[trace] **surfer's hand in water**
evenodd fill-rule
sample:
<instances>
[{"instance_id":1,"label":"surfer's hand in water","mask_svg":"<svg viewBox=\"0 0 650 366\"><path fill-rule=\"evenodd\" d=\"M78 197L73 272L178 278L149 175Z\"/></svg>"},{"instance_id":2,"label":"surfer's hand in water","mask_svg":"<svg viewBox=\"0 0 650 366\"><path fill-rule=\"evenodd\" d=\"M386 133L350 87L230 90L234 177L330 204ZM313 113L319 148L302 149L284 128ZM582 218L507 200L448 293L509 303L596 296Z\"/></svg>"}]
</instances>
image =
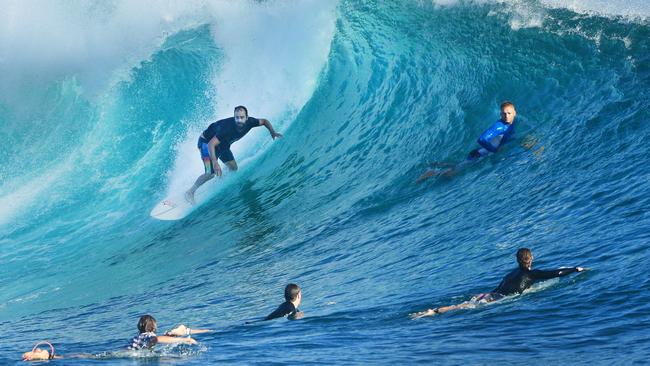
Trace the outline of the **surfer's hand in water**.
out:
<instances>
[{"instance_id":1,"label":"surfer's hand in water","mask_svg":"<svg viewBox=\"0 0 650 366\"><path fill-rule=\"evenodd\" d=\"M281 134L276 132L272 132L271 135L272 139L278 138L282 138L284 136Z\"/></svg>"},{"instance_id":2,"label":"surfer's hand in water","mask_svg":"<svg viewBox=\"0 0 650 366\"><path fill-rule=\"evenodd\" d=\"M180 338L184 340L184 343L195 345L193 344L197 344L197 341L195 339L191 338Z\"/></svg>"},{"instance_id":3,"label":"surfer's hand in water","mask_svg":"<svg viewBox=\"0 0 650 366\"><path fill-rule=\"evenodd\" d=\"M576 267L576 271L578 272L582 272L587 270L587 268L581 267Z\"/></svg>"},{"instance_id":4,"label":"surfer's hand in water","mask_svg":"<svg viewBox=\"0 0 650 366\"><path fill-rule=\"evenodd\" d=\"M300 311L298 312L297 312L288 316L288 319L291 320L298 320L303 318L304 316L304 312Z\"/></svg>"}]
</instances>

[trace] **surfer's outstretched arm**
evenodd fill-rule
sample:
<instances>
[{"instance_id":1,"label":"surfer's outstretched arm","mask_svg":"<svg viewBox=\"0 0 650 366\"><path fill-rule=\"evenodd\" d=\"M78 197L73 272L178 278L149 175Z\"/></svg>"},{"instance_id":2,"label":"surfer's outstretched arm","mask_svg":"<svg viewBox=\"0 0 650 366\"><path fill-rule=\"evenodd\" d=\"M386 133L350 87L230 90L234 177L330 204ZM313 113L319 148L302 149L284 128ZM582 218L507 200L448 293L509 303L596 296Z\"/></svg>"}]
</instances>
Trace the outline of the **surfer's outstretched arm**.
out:
<instances>
[{"instance_id":1,"label":"surfer's outstretched arm","mask_svg":"<svg viewBox=\"0 0 650 366\"><path fill-rule=\"evenodd\" d=\"M177 327L165 333L166 336L188 336L193 334L197 334L211 332L213 331L209 329L193 329L186 326L182 324Z\"/></svg>"},{"instance_id":2,"label":"surfer's outstretched arm","mask_svg":"<svg viewBox=\"0 0 650 366\"><path fill-rule=\"evenodd\" d=\"M279 138L281 138L283 135L279 133L276 132L273 128L272 124L266 119L261 118L260 120L259 118L260 124L261 126L265 126L268 130L271 135L272 139Z\"/></svg>"},{"instance_id":3,"label":"surfer's outstretched arm","mask_svg":"<svg viewBox=\"0 0 650 366\"><path fill-rule=\"evenodd\" d=\"M412 319L417 319L422 317L431 316L444 313L452 310L463 309L468 308L474 306L468 301L455 305L445 306L437 308L429 309L419 312L410 314Z\"/></svg>"},{"instance_id":4,"label":"surfer's outstretched arm","mask_svg":"<svg viewBox=\"0 0 650 366\"><path fill-rule=\"evenodd\" d=\"M535 280L545 280L554 278L558 277L562 277L574 273L578 272L582 272L586 269L582 267L572 267L568 268L563 268L551 270L530 270L531 277Z\"/></svg>"},{"instance_id":5,"label":"surfer's outstretched arm","mask_svg":"<svg viewBox=\"0 0 650 366\"><path fill-rule=\"evenodd\" d=\"M156 336L156 342L158 343L169 344L182 343L190 344L194 344L198 343L192 338L166 336L162 335L164 336Z\"/></svg>"}]
</instances>

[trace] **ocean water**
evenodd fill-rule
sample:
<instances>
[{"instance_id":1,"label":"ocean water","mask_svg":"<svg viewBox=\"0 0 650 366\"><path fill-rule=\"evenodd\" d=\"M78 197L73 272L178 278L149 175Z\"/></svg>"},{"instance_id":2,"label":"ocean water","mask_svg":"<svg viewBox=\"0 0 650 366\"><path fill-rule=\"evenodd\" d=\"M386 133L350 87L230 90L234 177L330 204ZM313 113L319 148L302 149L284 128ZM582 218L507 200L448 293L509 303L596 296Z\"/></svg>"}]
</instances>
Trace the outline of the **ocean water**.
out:
<instances>
[{"instance_id":1,"label":"ocean water","mask_svg":"<svg viewBox=\"0 0 650 366\"><path fill-rule=\"evenodd\" d=\"M56 364L452 364L645 364L650 354L650 166L650 7L646 2L564 1L242 1L165 2L2 1L0 13L0 343L0 364L19 363L20 355L41 339L51 340L61 354L90 353L101 359L65 360ZM167 223L150 218L149 210L165 196L185 190L203 169L194 145L199 132L216 119L228 117L237 104L247 105L252 116L268 118L285 137L273 142L261 127L233 145L241 170L204 186L205 202L184 219ZM535 286L533 290L505 302L418 320L408 318L411 312L464 301L476 293L490 291L515 264L514 252L525 245L534 251L536 268L582 265L592 270ZM432 161L461 161L476 145L475 138L497 118L502 100L513 100L518 110L517 140L455 176L413 183ZM198 337L195 347L164 347L152 355L120 353L135 332L139 315L154 314L162 331L180 323L217 330ZM289 281L302 286L304 321L243 324L275 310ZM534 135L543 151L536 154L519 146L524 135Z\"/></svg>"}]
</instances>

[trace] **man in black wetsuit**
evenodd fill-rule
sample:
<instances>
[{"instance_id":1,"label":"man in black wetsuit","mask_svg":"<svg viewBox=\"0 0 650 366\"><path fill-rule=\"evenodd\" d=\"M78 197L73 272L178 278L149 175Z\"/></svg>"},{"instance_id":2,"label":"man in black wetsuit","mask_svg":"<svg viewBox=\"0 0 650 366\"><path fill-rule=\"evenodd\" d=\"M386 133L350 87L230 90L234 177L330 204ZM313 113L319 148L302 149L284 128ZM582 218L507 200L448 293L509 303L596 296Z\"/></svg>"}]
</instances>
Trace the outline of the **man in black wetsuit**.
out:
<instances>
[{"instance_id":1,"label":"man in black wetsuit","mask_svg":"<svg viewBox=\"0 0 650 366\"><path fill-rule=\"evenodd\" d=\"M204 174L198 177L194 184L185 194L186 199L190 204L195 204L194 195L197 189L203 184L211 179L216 175L221 177L222 171L217 159L221 160L231 171L236 171L238 167L230 148L231 144L237 141L249 132L252 128L260 126L265 126L273 139L282 137L282 134L276 132L273 128L270 122L266 119L259 119L248 116L248 112L246 106L237 106L234 110L234 117L223 119L212 123L200 136L197 144L204 166Z\"/></svg>"},{"instance_id":2,"label":"man in black wetsuit","mask_svg":"<svg viewBox=\"0 0 650 366\"><path fill-rule=\"evenodd\" d=\"M544 280L565 276L572 273L585 271L583 267L574 267L551 270L533 270L532 267L533 256L531 250L527 248L520 248L517 252L516 256L518 264L518 268L507 274L496 289L489 293L483 293L472 297L471 299L460 304L430 309L410 315L413 319L443 313L452 310L470 308L476 307L478 305L496 301L511 295L520 294L532 286L535 281Z\"/></svg>"},{"instance_id":3,"label":"man in black wetsuit","mask_svg":"<svg viewBox=\"0 0 650 366\"><path fill-rule=\"evenodd\" d=\"M293 320L301 319L304 315L304 313L297 309L301 302L301 290L298 285L294 284L288 284L285 288L284 294L285 302L280 305L277 309L267 316L266 316L264 320L270 320L278 318L287 316L288 319Z\"/></svg>"}]
</instances>

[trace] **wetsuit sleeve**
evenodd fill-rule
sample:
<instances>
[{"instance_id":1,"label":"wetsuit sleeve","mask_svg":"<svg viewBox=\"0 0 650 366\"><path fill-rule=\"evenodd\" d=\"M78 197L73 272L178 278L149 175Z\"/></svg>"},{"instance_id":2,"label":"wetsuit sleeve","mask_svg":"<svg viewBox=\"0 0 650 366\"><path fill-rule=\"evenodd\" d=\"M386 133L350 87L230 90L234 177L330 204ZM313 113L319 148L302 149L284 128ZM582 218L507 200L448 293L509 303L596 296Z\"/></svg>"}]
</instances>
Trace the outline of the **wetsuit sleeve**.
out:
<instances>
[{"instance_id":1,"label":"wetsuit sleeve","mask_svg":"<svg viewBox=\"0 0 650 366\"><path fill-rule=\"evenodd\" d=\"M493 141L497 137L501 136L507 132L508 128L504 123L497 121L490 127L481 134L478 140L479 144L486 149L491 152L496 152L500 145L500 141L495 145Z\"/></svg>"},{"instance_id":2,"label":"wetsuit sleeve","mask_svg":"<svg viewBox=\"0 0 650 366\"><path fill-rule=\"evenodd\" d=\"M531 277L535 280L543 280L565 276L578 271L574 266L573 268L566 268L551 270L531 270L530 273Z\"/></svg>"},{"instance_id":3,"label":"wetsuit sleeve","mask_svg":"<svg viewBox=\"0 0 650 366\"><path fill-rule=\"evenodd\" d=\"M214 137L214 124L210 124L203 132L201 136L207 141L208 141Z\"/></svg>"},{"instance_id":4,"label":"wetsuit sleeve","mask_svg":"<svg viewBox=\"0 0 650 366\"><path fill-rule=\"evenodd\" d=\"M290 303L286 302L282 304L277 308L277 309L267 316L264 320L270 320L283 317L292 313L296 311L295 307Z\"/></svg>"},{"instance_id":5,"label":"wetsuit sleeve","mask_svg":"<svg viewBox=\"0 0 650 366\"><path fill-rule=\"evenodd\" d=\"M226 136L228 131L226 130L228 129L223 126L215 126L213 136L218 138L220 142L228 141L227 140L227 136Z\"/></svg>"}]
</instances>

